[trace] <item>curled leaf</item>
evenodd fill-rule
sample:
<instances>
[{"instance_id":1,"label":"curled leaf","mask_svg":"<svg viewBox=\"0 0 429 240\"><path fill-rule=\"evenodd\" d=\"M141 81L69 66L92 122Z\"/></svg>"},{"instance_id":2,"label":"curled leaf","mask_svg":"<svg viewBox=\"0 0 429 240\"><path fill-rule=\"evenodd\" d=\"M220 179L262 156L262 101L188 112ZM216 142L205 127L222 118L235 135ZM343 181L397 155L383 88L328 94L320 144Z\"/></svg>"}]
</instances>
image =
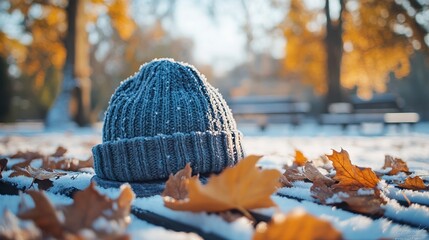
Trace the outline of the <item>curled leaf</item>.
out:
<instances>
[{"instance_id":1,"label":"curled leaf","mask_svg":"<svg viewBox=\"0 0 429 240\"><path fill-rule=\"evenodd\" d=\"M386 155L385 158L384 166L382 167L383 169L390 168L392 169L388 172L388 175L395 175L399 173L399 172L403 172L408 173L409 171L409 169L406 163L406 162L401 159L397 158L393 158L392 156L388 155Z\"/></svg>"},{"instance_id":2,"label":"curled leaf","mask_svg":"<svg viewBox=\"0 0 429 240\"><path fill-rule=\"evenodd\" d=\"M187 163L185 167L174 175L172 174L171 173L165 185L165 188L162 194L162 196L168 196L173 198L177 200L181 200L187 198L188 196L187 184L186 181L191 178L192 170L191 166L190 168L190 163Z\"/></svg>"},{"instance_id":3,"label":"curled leaf","mask_svg":"<svg viewBox=\"0 0 429 240\"><path fill-rule=\"evenodd\" d=\"M418 176L414 176L416 177L408 177L405 181L404 183L398 185L399 187L407 189L416 190L428 190L429 188L429 187L425 185L423 180Z\"/></svg>"}]
</instances>

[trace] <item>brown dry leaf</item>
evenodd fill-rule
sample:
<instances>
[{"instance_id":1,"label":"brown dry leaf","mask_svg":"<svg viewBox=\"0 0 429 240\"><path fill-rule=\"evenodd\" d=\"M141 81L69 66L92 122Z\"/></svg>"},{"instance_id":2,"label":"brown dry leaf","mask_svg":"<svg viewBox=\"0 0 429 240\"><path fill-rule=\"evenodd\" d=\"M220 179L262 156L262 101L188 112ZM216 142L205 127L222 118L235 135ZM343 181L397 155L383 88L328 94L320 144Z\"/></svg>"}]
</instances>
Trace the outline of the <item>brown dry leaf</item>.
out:
<instances>
[{"instance_id":1,"label":"brown dry leaf","mask_svg":"<svg viewBox=\"0 0 429 240\"><path fill-rule=\"evenodd\" d=\"M21 158L26 160L30 160L30 161L35 159L39 159L44 157L44 155L39 152L27 151L26 152L18 151L18 152L11 156L9 157L12 158Z\"/></svg>"},{"instance_id":2,"label":"brown dry leaf","mask_svg":"<svg viewBox=\"0 0 429 240\"><path fill-rule=\"evenodd\" d=\"M357 192L348 192L349 197L341 197L342 200L347 204L349 209L359 213L368 214L375 216L382 216L384 212L384 209L380 206L386 203L385 202L382 198L377 195L379 194L363 195L359 195L355 193Z\"/></svg>"},{"instance_id":3,"label":"brown dry leaf","mask_svg":"<svg viewBox=\"0 0 429 240\"><path fill-rule=\"evenodd\" d=\"M300 150L295 150L294 163L295 164L299 166L304 166L308 160Z\"/></svg>"},{"instance_id":4,"label":"brown dry leaf","mask_svg":"<svg viewBox=\"0 0 429 240\"><path fill-rule=\"evenodd\" d=\"M284 167L285 171L283 174L287 179L287 180L291 182L298 181L303 181L307 179L307 177L305 176L303 168L296 165L292 165L291 167L287 166Z\"/></svg>"},{"instance_id":5,"label":"brown dry leaf","mask_svg":"<svg viewBox=\"0 0 429 240\"><path fill-rule=\"evenodd\" d=\"M39 229L31 222L27 221L23 221L19 219L12 213L6 209L3 214L3 218L0 221L0 239L7 240L21 239L30 240L42 239L42 235Z\"/></svg>"},{"instance_id":6,"label":"brown dry leaf","mask_svg":"<svg viewBox=\"0 0 429 240\"><path fill-rule=\"evenodd\" d=\"M0 180L2 177L2 173L5 168L6 168L8 160L4 158L3 158L1 159L0 160Z\"/></svg>"},{"instance_id":7,"label":"brown dry leaf","mask_svg":"<svg viewBox=\"0 0 429 240\"><path fill-rule=\"evenodd\" d=\"M414 176L416 177L408 177L405 181L404 183L398 185L399 187L407 189L416 190L428 190L429 188L429 187L425 185L423 180L418 176Z\"/></svg>"},{"instance_id":8,"label":"brown dry leaf","mask_svg":"<svg viewBox=\"0 0 429 240\"><path fill-rule=\"evenodd\" d=\"M260 223L256 228L253 240L266 240L289 239L300 239L337 240L342 239L341 233L333 227L331 223L325 220L316 217L300 210L295 210L287 215L279 214L274 215L271 222L267 224L265 223Z\"/></svg>"},{"instance_id":9,"label":"brown dry leaf","mask_svg":"<svg viewBox=\"0 0 429 240\"><path fill-rule=\"evenodd\" d=\"M334 185L335 188L339 188L343 190L357 190L361 188L375 188L380 180L373 171L369 168L360 168L352 164L349 158L348 152L342 149L340 153L334 150L332 155L326 155L331 160L336 171L335 180L339 181L339 183Z\"/></svg>"},{"instance_id":10,"label":"brown dry leaf","mask_svg":"<svg viewBox=\"0 0 429 240\"><path fill-rule=\"evenodd\" d=\"M388 155L386 155L385 158L384 167L383 165L382 169L391 168L391 169L388 174L389 175L395 175L401 172L409 173L409 169L406 163L406 162L401 159L397 158L393 158L392 156Z\"/></svg>"},{"instance_id":11,"label":"brown dry leaf","mask_svg":"<svg viewBox=\"0 0 429 240\"><path fill-rule=\"evenodd\" d=\"M113 201L106 196L99 193L95 188L95 184L92 182L89 187L82 191L77 192L74 196L73 204L65 207L63 211L65 218L65 222L64 226L69 232L76 233L81 229L87 228L91 228L92 224L97 218L101 216L103 212L109 209L112 209Z\"/></svg>"},{"instance_id":12,"label":"brown dry leaf","mask_svg":"<svg viewBox=\"0 0 429 240\"><path fill-rule=\"evenodd\" d=\"M313 197L320 200L321 203L326 204L326 200L331 197L333 196L334 192L332 188L328 187L324 181L323 181L318 180L314 181L312 186L310 189L312 196Z\"/></svg>"},{"instance_id":13,"label":"brown dry leaf","mask_svg":"<svg viewBox=\"0 0 429 240\"><path fill-rule=\"evenodd\" d=\"M56 212L55 208L46 196L43 191L28 190L27 192L32 198L35 204L35 208L23 210L21 208L18 215L19 218L27 220L32 220L42 231L42 232L50 235L56 238L61 239L64 233L62 226L61 221Z\"/></svg>"},{"instance_id":14,"label":"brown dry leaf","mask_svg":"<svg viewBox=\"0 0 429 240\"><path fill-rule=\"evenodd\" d=\"M280 185L280 187L291 187L293 186L291 182L287 179L285 175L282 174L279 179Z\"/></svg>"},{"instance_id":15,"label":"brown dry leaf","mask_svg":"<svg viewBox=\"0 0 429 240\"><path fill-rule=\"evenodd\" d=\"M68 171L77 171L80 169L84 168L93 167L93 158L91 157L87 160L81 160L74 158L68 158L57 161L47 158L43 159L42 166L42 168L49 169L56 169Z\"/></svg>"},{"instance_id":16,"label":"brown dry leaf","mask_svg":"<svg viewBox=\"0 0 429 240\"><path fill-rule=\"evenodd\" d=\"M64 155L68 150L65 148L61 146L59 146L54 153L49 156L54 157L58 157L56 158L60 157L64 156Z\"/></svg>"},{"instance_id":17,"label":"brown dry leaf","mask_svg":"<svg viewBox=\"0 0 429 240\"><path fill-rule=\"evenodd\" d=\"M193 211L219 212L236 209L243 213L245 216L249 217L248 209L272 207L277 205L271 200L271 194L275 192L279 183L280 172L274 169L262 170L255 166L261 157L252 155L241 160L236 166L228 168L218 175L210 177L206 185L202 185L198 178L190 178L187 182L189 197L183 200L177 200L170 197L164 197L164 203L166 207L176 210Z\"/></svg>"},{"instance_id":18,"label":"brown dry leaf","mask_svg":"<svg viewBox=\"0 0 429 240\"><path fill-rule=\"evenodd\" d=\"M324 182L327 186L330 186L334 184L335 182L334 180L322 174L312 163L308 162L307 162L304 167L305 172L304 173L308 180L312 181L310 182L320 181Z\"/></svg>"},{"instance_id":19,"label":"brown dry leaf","mask_svg":"<svg viewBox=\"0 0 429 240\"><path fill-rule=\"evenodd\" d=\"M64 228L67 232L78 234L80 230L87 228L91 230L95 221L103 218L109 222L109 224L113 224L110 229L106 225L106 229L93 229L97 234L102 235L108 234L112 235L121 236L124 234L126 227L130 221L129 215L131 204L135 197L134 193L128 184L121 186L121 192L119 196L116 200L113 200L104 195L100 194L95 188L95 184L91 183L89 187L82 191L75 193L73 204L64 207L63 211L65 219ZM112 228L120 232L113 232ZM113 206L117 204L117 208ZM120 229L116 228L120 225Z\"/></svg>"},{"instance_id":20,"label":"brown dry leaf","mask_svg":"<svg viewBox=\"0 0 429 240\"><path fill-rule=\"evenodd\" d=\"M166 183L164 191L162 192L162 196L164 197L166 196L171 197L177 200L181 200L187 198L188 196L188 192L187 187L186 180L191 178L192 170L191 166L190 168L190 163L187 163L185 167L174 175L170 174L169 178Z\"/></svg>"},{"instance_id":21,"label":"brown dry leaf","mask_svg":"<svg viewBox=\"0 0 429 240\"><path fill-rule=\"evenodd\" d=\"M13 172L10 175L10 177L23 176L31 177L35 179L42 180L51 179L49 178L54 178L66 175L66 173L57 172L51 171L41 168L34 168L30 166L28 166L24 168L15 168Z\"/></svg>"}]
</instances>

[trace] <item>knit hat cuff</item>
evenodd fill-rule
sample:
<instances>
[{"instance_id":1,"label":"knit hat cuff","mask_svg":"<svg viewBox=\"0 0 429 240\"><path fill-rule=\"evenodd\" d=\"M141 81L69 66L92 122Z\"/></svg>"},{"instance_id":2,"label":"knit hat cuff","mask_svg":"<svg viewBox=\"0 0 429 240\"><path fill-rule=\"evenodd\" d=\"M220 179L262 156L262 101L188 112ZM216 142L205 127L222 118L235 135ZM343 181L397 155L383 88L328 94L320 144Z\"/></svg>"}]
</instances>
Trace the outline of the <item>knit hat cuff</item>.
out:
<instances>
[{"instance_id":1,"label":"knit hat cuff","mask_svg":"<svg viewBox=\"0 0 429 240\"><path fill-rule=\"evenodd\" d=\"M219 172L226 167L235 165L244 155L241 143L242 134L238 131L233 131L229 132L223 131L218 132L208 131L204 132L176 133L169 135L159 135L152 137L138 137L105 142L96 146L92 149L94 157L94 165L96 174L100 178L117 181L132 182L147 181L168 178L170 173L175 173L184 167L190 161L194 174L198 173L202 174Z\"/></svg>"}]
</instances>

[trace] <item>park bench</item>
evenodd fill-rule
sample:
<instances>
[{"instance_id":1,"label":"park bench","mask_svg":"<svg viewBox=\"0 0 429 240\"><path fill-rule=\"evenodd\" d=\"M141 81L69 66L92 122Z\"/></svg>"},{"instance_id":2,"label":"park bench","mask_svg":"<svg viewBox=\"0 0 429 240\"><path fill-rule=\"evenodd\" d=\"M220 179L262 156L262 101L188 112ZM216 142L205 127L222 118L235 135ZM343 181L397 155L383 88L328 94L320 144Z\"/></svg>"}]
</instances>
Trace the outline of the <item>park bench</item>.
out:
<instances>
[{"instance_id":1,"label":"park bench","mask_svg":"<svg viewBox=\"0 0 429 240\"><path fill-rule=\"evenodd\" d=\"M300 124L305 116L310 111L310 105L306 102L299 102L289 97L273 96L251 96L247 97L232 98L229 103L235 118L238 122L248 122L257 123L261 130L265 129L269 123L289 123L295 126Z\"/></svg>"},{"instance_id":2,"label":"park bench","mask_svg":"<svg viewBox=\"0 0 429 240\"><path fill-rule=\"evenodd\" d=\"M321 124L328 125L341 125L345 129L350 125L358 125L362 126L369 123L378 123L383 124L383 127L390 125L408 124L412 126L419 121L419 114L414 112L408 112L404 111L402 102L392 94L383 94L379 95L375 95L372 99L368 100L361 99L356 96L352 97L351 102L332 103L328 108L328 113L321 115L319 121Z\"/></svg>"}]
</instances>

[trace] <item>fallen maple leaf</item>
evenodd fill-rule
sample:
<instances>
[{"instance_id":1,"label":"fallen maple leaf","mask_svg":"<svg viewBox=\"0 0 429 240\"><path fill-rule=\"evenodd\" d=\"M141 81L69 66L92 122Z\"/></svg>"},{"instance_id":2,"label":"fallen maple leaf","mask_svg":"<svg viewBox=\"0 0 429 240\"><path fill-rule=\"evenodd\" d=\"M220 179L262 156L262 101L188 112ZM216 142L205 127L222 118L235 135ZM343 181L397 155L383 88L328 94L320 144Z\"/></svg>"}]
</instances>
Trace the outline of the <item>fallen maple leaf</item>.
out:
<instances>
[{"instance_id":1,"label":"fallen maple leaf","mask_svg":"<svg viewBox=\"0 0 429 240\"><path fill-rule=\"evenodd\" d=\"M360 168L352 164L349 158L348 152L342 149L340 153L334 150L332 155L326 155L331 160L336 171L335 180L339 181L339 183L335 184L334 187L343 189L344 190L357 190L361 188L375 188L380 180L373 171L369 168Z\"/></svg>"},{"instance_id":2,"label":"fallen maple leaf","mask_svg":"<svg viewBox=\"0 0 429 240\"><path fill-rule=\"evenodd\" d=\"M307 162L304 167L304 174L307 178L309 180L312 182L319 181L323 182L327 185L330 186L334 184L335 182L334 180L322 174L312 163L308 162Z\"/></svg>"},{"instance_id":3,"label":"fallen maple leaf","mask_svg":"<svg viewBox=\"0 0 429 240\"><path fill-rule=\"evenodd\" d=\"M4 158L3 158L1 159L0 160L0 180L2 177L2 173L5 168L6 168L8 160Z\"/></svg>"},{"instance_id":4,"label":"fallen maple leaf","mask_svg":"<svg viewBox=\"0 0 429 240\"><path fill-rule=\"evenodd\" d=\"M253 239L254 240L266 240L289 239L316 239L321 240L325 239L330 240L337 240L342 239L341 233L333 227L331 223L325 220L316 217L304 212L301 210L294 210L287 215L279 214L274 215L271 222L267 224L263 222L257 225Z\"/></svg>"},{"instance_id":5,"label":"fallen maple leaf","mask_svg":"<svg viewBox=\"0 0 429 240\"><path fill-rule=\"evenodd\" d=\"M30 161L35 159L39 159L44 157L44 155L39 152L27 151L26 152L18 151L18 152L10 156L10 158L21 158L26 160L30 160Z\"/></svg>"},{"instance_id":6,"label":"fallen maple leaf","mask_svg":"<svg viewBox=\"0 0 429 240\"><path fill-rule=\"evenodd\" d=\"M161 195L165 197L166 196L171 197L177 200L181 200L187 198L188 196L187 184L186 181L191 178L192 170L191 166L190 168L190 163L187 163L184 169L178 171L175 175L171 174L170 175L165 185L165 188Z\"/></svg>"},{"instance_id":7,"label":"fallen maple leaf","mask_svg":"<svg viewBox=\"0 0 429 240\"><path fill-rule=\"evenodd\" d=\"M50 178L55 178L66 175L68 173L55 172L51 170L50 171L42 168L34 168L30 166L28 166L24 168L16 168L10 175L10 177L23 176L31 177L35 179L41 180L52 179Z\"/></svg>"},{"instance_id":8,"label":"fallen maple leaf","mask_svg":"<svg viewBox=\"0 0 429 240\"><path fill-rule=\"evenodd\" d=\"M93 167L93 158L91 157L87 160L81 160L74 158L68 158L57 161L56 160L52 160L49 158L44 158L42 164L42 168L49 169L55 169L69 171L77 171L80 169L89 167Z\"/></svg>"},{"instance_id":9,"label":"fallen maple leaf","mask_svg":"<svg viewBox=\"0 0 429 240\"><path fill-rule=\"evenodd\" d=\"M115 201L99 193L95 188L95 184L92 182L88 188L75 194L73 204L64 207L63 211L65 218L64 228L69 232L78 233L80 229L92 228L94 222L100 218L104 218L107 220L115 220L117 225L119 222L121 226L126 226L129 222L129 214L131 203L135 196L129 185L123 185L121 188L121 194ZM116 208L113 207L114 203L118 204ZM110 231L107 229L101 229L105 231ZM124 234L122 232L118 234Z\"/></svg>"},{"instance_id":10,"label":"fallen maple leaf","mask_svg":"<svg viewBox=\"0 0 429 240\"><path fill-rule=\"evenodd\" d=\"M35 207L31 209L20 209L18 216L19 218L27 220L32 220L43 232L60 239L64 233L60 219L57 214L54 206L49 200L46 196L43 191L29 190L25 192L30 195L34 201Z\"/></svg>"},{"instance_id":11,"label":"fallen maple leaf","mask_svg":"<svg viewBox=\"0 0 429 240\"><path fill-rule=\"evenodd\" d=\"M300 150L295 150L294 163L295 164L299 166L304 166L308 160Z\"/></svg>"},{"instance_id":12,"label":"fallen maple leaf","mask_svg":"<svg viewBox=\"0 0 429 240\"><path fill-rule=\"evenodd\" d=\"M399 173L399 172L403 172L408 173L409 171L409 169L406 163L406 162L401 159L397 158L393 158L392 156L388 155L386 155L385 158L384 167L383 165L382 169L391 168L391 169L388 173L388 175L395 175Z\"/></svg>"},{"instance_id":13,"label":"fallen maple leaf","mask_svg":"<svg viewBox=\"0 0 429 240\"><path fill-rule=\"evenodd\" d=\"M280 185L282 187L291 187L293 186L291 182L288 180L286 176L282 174L279 179Z\"/></svg>"},{"instance_id":14,"label":"fallen maple leaf","mask_svg":"<svg viewBox=\"0 0 429 240\"><path fill-rule=\"evenodd\" d=\"M20 239L24 240L37 239L42 239L42 235L40 230L30 221L23 221L19 219L12 213L9 210L5 209L3 214L3 218L0 221L0 239L9 240Z\"/></svg>"},{"instance_id":15,"label":"fallen maple leaf","mask_svg":"<svg viewBox=\"0 0 429 240\"><path fill-rule=\"evenodd\" d=\"M326 184L330 186L331 185L335 183L336 182L332 179L324 175L310 162L306 162L303 167L298 166L295 164L290 167L289 166L285 166L285 171L283 175L286 179L288 182L301 181L309 180L309 181L313 182L317 180L326 182Z\"/></svg>"},{"instance_id":16,"label":"fallen maple leaf","mask_svg":"<svg viewBox=\"0 0 429 240\"><path fill-rule=\"evenodd\" d=\"M310 188L311 196L317 199L322 203L325 204L327 199L332 197L334 193L333 189L327 186L326 182L318 180L317 180L315 182L314 180L312 187Z\"/></svg>"},{"instance_id":17,"label":"fallen maple leaf","mask_svg":"<svg viewBox=\"0 0 429 240\"><path fill-rule=\"evenodd\" d=\"M20 204L20 212L18 216L23 219L32 220L42 231L44 235L51 236L61 239L86 239L81 235L83 230L88 231L93 235L95 239L126 239L125 230L130 221L129 215L132 201L135 197L134 193L128 184L121 186L121 191L119 197L113 200L99 193L95 188L95 184L92 182L88 188L75 194L73 204L65 206L60 206L56 209L42 191L27 191L33 199L35 203L35 207L31 209L26 208L24 204Z\"/></svg>"},{"instance_id":18,"label":"fallen maple leaf","mask_svg":"<svg viewBox=\"0 0 429 240\"><path fill-rule=\"evenodd\" d=\"M307 177L305 176L303 167L298 167L297 165L293 165L291 166L284 166L285 171L283 174L287 179L288 181L292 182L299 181L303 181L307 179Z\"/></svg>"},{"instance_id":19,"label":"fallen maple leaf","mask_svg":"<svg viewBox=\"0 0 429 240\"><path fill-rule=\"evenodd\" d=\"M59 157L65 156L64 155L68 150L65 148L61 146L57 147L56 151L52 154L49 156L56 157L58 158Z\"/></svg>"},{"instance_id":20,"label":"fallen maple leaf","mask_svg":"<svg viewBox=\"0 0 429 240\"><path fill-rule=\"evenodd\" d=\"M349 192L346 194L350 196L345 197L341 197L342 200L346 203L347 203L349 209L356 212L376 216L382 216L384 212L384 210L381 206L386 203L385 202L381 197L377 196L379 194L363 195L356 194L356 192L352 193L353 192Z\"/></svg>"},{"instance_id":21,"label":"fallen maple leaf","mask_svg":"<svg viewBox=\"0 0 429 240\"><path fill-rule=\"evenodd\" d=\"M246 217L251 217L247 210L251 209L271 207L276 205L270 197L276 190L279 183L280 172L274 169L266 170L261 170L255 165L261 157L252 155L241 160L236 166L225 169L223 172L216 176L211 176L206 185L202 185L197 177L187 180L187 185L189 196L183 200L179 200L169 197L164 197L164 202L165 206L174 210L180 210L198 212L198 211L215 212L219 212L236 209L243 213Z\"/></svg>"},{"instance_id":22,"label":"fallen maple leaf","mask_svg":"<svg viewBox=\"0 0 429 240\"><path fill-rule=\"evenodd\" d=\"M410 177L406 178L404 183L398 185L399 187L407 189L416 190L428 190L429 188L429 187L425 185L423 180L418 176L414 176L416 177Z\"/></svg>"}]
</instances>

